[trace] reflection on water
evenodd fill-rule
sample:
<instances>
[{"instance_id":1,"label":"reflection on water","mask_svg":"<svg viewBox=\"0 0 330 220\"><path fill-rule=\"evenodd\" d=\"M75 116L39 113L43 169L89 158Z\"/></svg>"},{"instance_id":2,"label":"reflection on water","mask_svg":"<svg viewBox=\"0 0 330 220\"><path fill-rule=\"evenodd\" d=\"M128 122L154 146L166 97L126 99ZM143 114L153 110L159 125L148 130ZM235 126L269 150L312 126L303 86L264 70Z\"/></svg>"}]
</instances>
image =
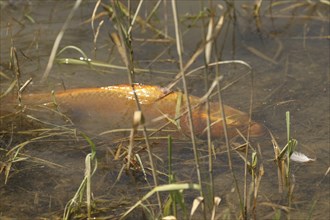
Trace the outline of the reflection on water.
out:
<instances>
[{"instance_id":1,"label":"reflection on water","mask_svg":"<svg viewBox=\"0 0 330 220\"><path fill-rule=\"evenodd\" d=\"M238 1L231 7L223 1L213 1L216 22L223 13L225 17L222 29L216 40L217 51L213 51L220 60L242 59L253 67L253 119L263 123L272 132L280 146L286 145L285 111L291 111L291 136L299 141L298 150L317 160L311 164L293 164L294 184L290 215L292 219L306 218L311 212L311 218L329 219L329 174L325 175L329 165L329 27L328 13L329 6L321 1L297 1L291 4L280 1L271 7L271 1L262 1L259 16L253 16L253 4L249 1ZM32 76L34 82L23 92L59 90L82 87L98 87L128 82L127 72L124 67L125 63L110 35L116 31L115 21L105 5L97 9L93 31L90 21L96 2L88 1L82 3L69 25L60 44L60 50L66 46L75 46L84 51L91 60L116 65L111 68L89 65L73 65L55 64L46 83L40 83L55 39L73 5L71 1L44 1L15 1L1 2L1 32L0 72L2 94L8 89L18 71L13 68L13 57L10 48L16 47L21 84ZM1 120L0 153L0 168L4 169L0 177L0 216L16 218L62 216L65 204L72 198L79 185L84 174L84 158L90 150L88 144L72 129L41 125L17 114L8 120ZM136 25L133 29L133 50L135 68L146 70L135 75L135 82L165 86L172 82L179 70L172 16L169 3L163 3L147 25L144 21L157 2L149 1L143 7ZM123 157L119 160L113 159L119 146L126 147L128 142L103 137L92 140L97 144L98 169L93 179L93 195L96 202L96 215L116 218L149 190L142 173L134 177L124 174L115 182L123 164ZM277 169L272 160L274 155L269 135L259 139L252 140L252 144L261 146L265 174L262 179L258 199L257 216L262 219L272 218L276 215L272 208L277 206L278 214L282 209L282 216L288 215L285 211L288 205L287 196L278 192ZM203 43L201 39L209 21L209 10L200 10L201 6L187 1L178 2L184 51L183 58L186 63ZM221 66L220 70L224 77L222 86L227 88L222 92L224 103L249 113L251 84L251 76L245 67L232 64ZM233 181L229 169L223 141L217 140L214 144L218 155L214 160L215 195L223 199L219 218L225 218L226 213L233 218L240 214L231 207L238 207L237 194L233 191ZM189 139L174 141L173 166L177 180L197 182L194 170L193 153ZM167 142L160 138L156 139L151 138L151 143L157 156L156 164L160 172L167 173ZM202 70L187 77L190 93L201 96L205 93L205 76ZM33 140L22 147L21 161L8 168L8 150L27 140ZM199 141L202 174L207 180L207 143ZM244 163L239 156L233 154L234 170L239 178L244 175ZM78 59L84 55L73 49L67 49L58 57ZM202 53L189 69L205 65ZM148 157L142 150L139 154L144 162L144 166L149 167ZM186 197L186 203L190 205L197 194L193 192ZM208 77L208 84L214 79L216 68L211 68ZM6 185L4 172L6 167L10 173ZM160 173L160 182L167 183L167 177ZM139 150L145 148L144 142L137 142ZM136 217L143 218L142 211L136 211ZM152 182L151 173L147 168L148 181ZM173 89L183 89L180 81ZM243 179L238 179L239 185L243 187ZM113 207L104 211L100 207ZM224 6L222 10L216 4Z\"/></svg>"}]
</instances>

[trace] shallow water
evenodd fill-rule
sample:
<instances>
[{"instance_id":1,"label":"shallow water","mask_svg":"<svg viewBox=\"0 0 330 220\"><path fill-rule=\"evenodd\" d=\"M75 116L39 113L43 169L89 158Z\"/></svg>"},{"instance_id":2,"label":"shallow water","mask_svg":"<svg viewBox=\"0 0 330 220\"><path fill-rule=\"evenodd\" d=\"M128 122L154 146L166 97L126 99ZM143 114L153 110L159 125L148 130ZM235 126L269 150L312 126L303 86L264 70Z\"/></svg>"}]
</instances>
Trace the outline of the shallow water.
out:
<instances>
[{"instance_id":1,"label":"shallow water","mask_svg":"<svg viewBox=\"0 0 330 220\"><path fill-rule=\"evenodd\" d=\"M291 111L291 136L299 141L297 150L317 160L306 164L292 163L294 182L290 215L278 206L288 206L287 194L278 192L277 169L273 160L273 148L269 135L253 140L254 147L260 144L265 172L261 181L257 211L258 219L272 219L277 213L281 213L281 218L302 219L329 219L330 215L329 170L329 59L329 6L319 2L314 5L297 1L293 9L286 4L270 7L269 2L264 2L261 11L261 25L259 30L252 15L252 4L248 1L236 1L236 16L226 17L222 32L217 39L218 55L221 60L241 59L253 66L253 119L263 123L272 133L282 148L286 143L285 112ZM23 141L50 135L42 139L33 141L22 148L20 157L26 160L13 163L6 185L4 171L0 175L0 217L24 219L29 218L58 218L62 216L65 205L73 196L83 178L85 157L91 149L81 136L76 137L72 130L57 129L31 132L31 128L45 128L18 116L1 122L0 157L1 164L8 164L6 152ZM10 46L16 47L20 71L20 82L23 83L31 77L33 81L24 92L60 90L64 88L96 87L128 82L127 71L123 69L92 67L85 65L74 65L54 64L46 83L41 82L55 38L74 4L66 1L1 1L1 36L0 71L9 78L1 76L1 93L5 92L15 76L10 66ZM113 160L114 149L121 144L117 138L105 136L93 140L97 146L98 169L93 178L93 195L96 203L94 215L110 219L117 218L150 189L140 172L134 178L124 173L119 181L115 182L124 160ZM171 83L178 71L179 66L174 42L153 42L160 39L153 31L141 25L133 29L133 49L136 68L146 69L145 73L136 73L135 82L165 86ZM95 4L93 0L81 4L64 35L59 48L71 45L81 48L91 59L120 66L125 65L109 35L115 30L113 21L104 16L95 22L95 28L104 20L95 46L90 22L86 22L91 17ZM215 195L222 198L218 215L219 220L239 218L237 195L233 190L233 179L229 170L224 142L218 140L214 143L218 155L214 160ZM178 7L181 17L181 30L183 34L184 62L188 60L199 46L203 35L201 17L195 24L194 17L200 10L200 5L183 0ZM177 180L181 182L197 182L190 140L177 138L174 142L173 162ZM250 110L250 75L247 75L223 91L224 103L246 112ZM167 141L150 139L155 154L160 158L156 160L158 170L167 174ZM246 73L248 69L238 65L223 65L220 72L224 74L223 87ZM204 72L200 71L187 77L189 93L200 96L204 94ZM170 3L167 2L169 25L164 25L165 18L161 8L150 22L174 38ZM207 181L207 143L198 140L201 157L202 175ZM243 177L244 162L234 153L234 169L238 177ZM59 58L80 58L80 54L73 50L66 50ZM155 2L150 2L143 6L140 16L144 17L149 14ZM198 193L187 190L186 204L190 205ZM190 69L204 65L204 60L201 55ZM144 166L149 167L147 154L142 151L140 155L144 161ZM161 182L167 183L167 176L159 174ZM143 218L142 211L137 210L134 217ZM151 172L147 169L148 181L152 183ZM211 83L215 74L212 68L209 78ZM238 178L239 186L243 187L243 178ZM182 84L178 83L173 89L182 89ZM146 147L142 141L137 147ZM213 3L225 5L223 1ZM256 50L264 55L256 54ZM223 11L229 11L227 6Z\"/></svg>"}]
</instances>

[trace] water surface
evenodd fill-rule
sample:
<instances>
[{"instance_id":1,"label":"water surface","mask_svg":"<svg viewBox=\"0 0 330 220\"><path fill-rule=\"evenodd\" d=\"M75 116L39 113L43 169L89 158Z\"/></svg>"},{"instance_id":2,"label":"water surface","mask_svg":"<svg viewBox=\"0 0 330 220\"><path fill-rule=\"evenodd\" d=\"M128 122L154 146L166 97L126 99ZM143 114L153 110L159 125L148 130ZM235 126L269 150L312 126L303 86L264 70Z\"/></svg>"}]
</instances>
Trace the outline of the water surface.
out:
<instances>
[{"instance_id":1,"label":"water surface","mask_svg":"<svg viewBox=\"0 0 330 220\"><path fill-rule=\"evenodd\" d=\"M260 11L260 24L253 15L253 4L249 1L236 1L232 9L222 1L213 1L217 21L220 15L226 15L222 31L216 41L218 48L212 59L227 60L243 60L253 67L253 118L262 123L270 130L282 148L286 143L285 112L291 111L291 136L298 140L298 150L317 161L305 164L293 163L292 172L294 183L290 212L283 211L289 206L287 193L278 193L277 168L273 161L274 151L269 134L252 142L254 146L260 145L265 171L259 191L257 213L258 219L271 219L281 212L281 218L302 219L330 219L329 175L327 171L329 167L329 58L329 6L319 1L297 1L291 4L280 4L271 6L271 1L264 1ZM81 136L76 137L71 130L57 129L32 131L45 128L19 116L1 122L0 150L0 165L8 165L12 154L8 155L8 151L24 141L50 134L47 138L33 141L22 148L20 157L23 161L13 163L6 185L4 171L0 175L0 218L58 218L62 216L65 205L73 196L83 178L85 157L90 151L88 144ZM46 82L41 82L55 39L73 6L73 1L1 1L1 51L0 55L1 93L5 92L15 77L15 71L11 65L12 61L11 48L16 47L21 84L32 77L33 81L24 92L60 90L71 88L104 86L128 82L127 69L91 67L87 65L68 65L55 63ZM133 29L133 46L135 67L146 71L136 71L135 82L165 86L172 82L179 70L179 65L175 42L174 28L170 4L168 1L165 9L164 2L149 23L173 39L166 38L139 22ZM117 218L150 189L141 172L134 176L123 174L119 181L115 181L123 164L123 158L114 161L115 149L122 143L113 137L104 136L94 139L97 146L98 169L93 178L93 196L95 200L95 216L111 219ZM70 45L82 49L91 60L124 67L124 61L110 37L116 30L114 21L105 14L94 22L95 29L103 19L103 23L95 43L90 21L96 2L88 0L80 5L63 36L59 49ZM217 212L219 219L232 219L239 218L237 195L233 190L233 179L229 170L223 140L216 140L214 144L217 154L214 164L215 195L223 199ZM201 10L202 6L194 1L180 1L178 7L184 50L183 59L186 63L201 44L209 18L207 11ZM234 83L222 92L225 103L248 113L250 105L251 78L246 67L239 65L224 65L219 69L224 76L222 86ZM173 168L179 182L197 182L190 140L182 138L174 140ZM150 140L157 157L156 164L160 172L167 173L167 140ZM199 96L205 95L204 71L200 71L187 77L189 93ZM198 141L203 176L207 181L207 145L205 141ZM243 188L244 162L235 153L233 161L239 184ZM141 17L146 19L156 2L149 1L142 6ZM58 58L78 58L83 56L73 49L61 53ZM196 60L190 69L205 65L202 54ZM190 205L198 192L187 192L186 203ZM146 153L142 150L139 154L145 162L144 166L149 167L149 161ZM211 68L208 76L210 84L215 76L215 69ZM160 183L167 183L167 176L160 173ZM182 90L182 83L178 82L173 89ZM152 184L151 171L147 169L148 181ZM217 3L225 6L223 10L218 9ZM138 210L135 217L144 218ZM146 147L142 141L136 147ZM99 7L98 13L106 11Z\"/></svg>"}]
</instances>

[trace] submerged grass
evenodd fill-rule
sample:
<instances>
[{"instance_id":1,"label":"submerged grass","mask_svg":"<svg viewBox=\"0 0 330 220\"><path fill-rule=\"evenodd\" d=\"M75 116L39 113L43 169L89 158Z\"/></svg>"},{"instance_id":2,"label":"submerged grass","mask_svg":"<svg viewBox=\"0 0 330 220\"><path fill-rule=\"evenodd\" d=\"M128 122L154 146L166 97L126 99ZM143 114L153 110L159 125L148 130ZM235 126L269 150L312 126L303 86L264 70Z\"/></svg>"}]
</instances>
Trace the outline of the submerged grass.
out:
<instances>
[{"instance_id":1,"label":"submerged grass","mask_svg":"<svg viewBox=\"0 0 330 220\"><path fill-rule=\"evenodd\" d=\"M130 141L130 149L132 149L134 143L133 133L134 129L136 130L141 121L143 117L143 113L141 109L140 103L134 87L135 83L134 55L134 52L132 46L132 28L135 22L135 19L139 13L140 6L144 1L140 1L138 6L134 14L133 19L131 16L131 12L129 8L129 13L127 17L122 16L125 14L125 9L121 3L117 1L113 1L112 4L114 14L117 20L116 25L117 30L120 37L121 42L121 46L124 47L122 56L123 60L126 65L127 69L127 73L129 84L131 85L135 100L137 109L141 114L139 122L135 128L132 128L132 137ZM146 128L142 121L143 134L145 141L150 162L152 174L153 179L155 187L157 187L159 183L156 166L154 162L154 158L148 136ZM162 207L161 200L159 193L156 191L157 200L160 212ZM127 157L130 158L130 152ZM127 21L128 25L125 25ZM127 19L125 23L126 17ZM130 161L127 162L130 163Z\"/></svg>"},{"instance_id":2,"label":"submerged grass","mask_svg":"<svg viewBox=\"0 0 330 220\"><path fill-rule=\"evenodd\" d=\"M274 150L275 157L275 161L278 167L278 174L279 188L279 192L282 193L283 191L283 187L285 186L291 189L291 183L290 178L291 180L290 169L290 158L293 153L294 152L297 145L297 140L291 138L290 133L290 112L286 112L287 137L287 144L281 149L277 143L273 135L271 133Z\"/></svg>"},{"instance_id":3,"label":"submerged grass","mask_svg":"<svg viewBox=\"0 0 330 220\"><path fill-rule=\"evenodd\" d=\"M82 133L81 134L86 141L87 141L91 148L91 153L87 154L85 160L85 174L83 179L78 189L72 199L66 204L63 215L63 219L65 219L65 220L74 218L75 213L86 203L87 209L87 216L86 216L89 220L92 216L92 191L91 179L93 175L96 171L97 170L96 147L92 140L86 135ZM84 202L84 198L86 199Z\"/></svg>"},{"instance_id":4,"label":"submerged grass","mask_svg":"<svg viewBox=\"0 0 330 220\"><path fill-rule=\"evenodd\" d=\"M58 49L60 45L60 43L66 30L76 11L79 7L82 1L83 0L76 0L76 1L71 11L61 29L57 36L55 41L49 58L48 63L42 78L43 81L47 80L48 77L52 68L56 55Z\"/></svg>"},{"instance_id":5,"label":"submerged grass","mask_svg":"<svg viewBox=\"0 0 330 220\"><path fill-rule=\"evenodd\" d=\"M192 146L194 154L194 160L196 168L197 176L199 185L202 186L202 181L198 151L196 141L194 129L192 111L189 96L187 83L185 73L182 55L183 51L182 36L179 28L178 19L177 9L176 2L175 0L172 0L172 8L173 18L175 30L176 42L176 46L179 59L179 63L180 67L179 69L180 73L180 77L182 81L185 95L187 100L186 103L188 111L188 115L190 130L191 131L190 136L192 142ZM203 190L200 190L200 196L203 198L204 194ZM204 211L204 217L206 217L206 213Z\"/></svg>"}]
</instances>

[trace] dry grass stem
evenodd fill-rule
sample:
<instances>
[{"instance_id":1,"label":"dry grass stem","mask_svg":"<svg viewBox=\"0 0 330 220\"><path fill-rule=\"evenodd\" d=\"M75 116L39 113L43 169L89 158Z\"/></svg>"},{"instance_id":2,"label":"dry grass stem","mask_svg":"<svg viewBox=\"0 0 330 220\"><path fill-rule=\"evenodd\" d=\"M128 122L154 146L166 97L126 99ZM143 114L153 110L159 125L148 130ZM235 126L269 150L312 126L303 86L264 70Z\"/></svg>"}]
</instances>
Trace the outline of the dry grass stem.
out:
<instances>
[{"instance_id":1,"label":"dry grass stem","mask_svg":"<svg viewBox=\"0 0 330 220\"><path fill-rule=\"evenodd\" d=\"M57 36L55 41L48 61L46 69L43 75L42 80L43 81L47 80L48 76L49 75L53 65L56 55L58 49L64 33L68 26L70 21L71 21L73 16L75 12L79 7L82 1L83 0L76 0L75 4L72 9L66 20Z\"/></svg>"}]
</instances>

